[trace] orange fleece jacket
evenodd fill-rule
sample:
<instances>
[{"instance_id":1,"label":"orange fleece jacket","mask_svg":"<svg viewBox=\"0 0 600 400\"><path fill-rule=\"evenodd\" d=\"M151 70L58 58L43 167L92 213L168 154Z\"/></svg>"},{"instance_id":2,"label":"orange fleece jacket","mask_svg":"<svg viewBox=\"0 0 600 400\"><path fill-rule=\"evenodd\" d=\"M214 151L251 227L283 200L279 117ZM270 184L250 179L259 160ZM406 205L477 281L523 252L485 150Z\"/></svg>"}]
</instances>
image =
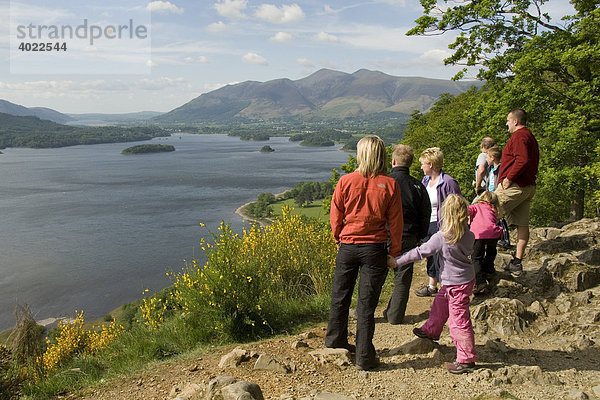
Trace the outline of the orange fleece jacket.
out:
<instances>
[{"instance_id":1,"label":"orange fleece jacket","mask_svg":"<svg viewBox=\"0 0 600 400\"><path fill-rule=\"evenodd\" d=\"M402 206L400 189L396 180L385 175L379 175L374 178L365 178L359 172L355 172L342 176L336 186L331 203L330 221L333 235L336 243L384 243L388 241L388 229L391 242L389 254L395 257L401 255L403 225Z\"/></svg>"}]
</instances>

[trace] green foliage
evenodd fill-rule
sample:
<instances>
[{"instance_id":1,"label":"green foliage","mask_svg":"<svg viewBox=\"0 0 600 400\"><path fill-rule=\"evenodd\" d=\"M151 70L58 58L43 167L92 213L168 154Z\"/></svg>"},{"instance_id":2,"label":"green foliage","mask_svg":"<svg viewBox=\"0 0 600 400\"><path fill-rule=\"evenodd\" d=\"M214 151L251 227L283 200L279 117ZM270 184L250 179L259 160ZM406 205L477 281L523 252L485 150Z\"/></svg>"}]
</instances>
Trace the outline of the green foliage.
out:
<instances>
[{"instance_id":1,"label":"green foliage","mask_svg":"<svg viewBox=\"0 0 600 400\"><path fill-rule=\"evenodd\" d=\"M275 196L271 193L263 193L258 196L258 200L247 205L244 209L245 214L252 218L267 218L273 215L273 207L270 205L276 201Z\"/></svg>"},{"instance_id":2,"label":"green foliage","mask_svg":"<svg viewBox=\"0 0 600 400\"><path fill-rule=\"evenodd\" d=\"M175 147L171 145L157 144L145 144L143 145L137 145L129 147L125 149L120 153L125 154L141 154L163 152L170 152L175 151Z\"/></svg>"},{"instance_id":3,"label":"green foliage","mask_svg":"<svg viewBox=\"0 0 600 400\"><path fill-rule=\"evenodd\" d=\"M296 204L300 207L304 207L307 204L315 200L323 199L329 196L334 192L329 182L303 182L298 184L291 190L284 194L284 199L294 199Z\"/></svg>"},{"instance_id":4,"label":"green foliage","mask_svg":"<svg viewBox=\"0 0 600 400\"><path fill-rule=\"evenodd\" d=\"M446 155L445 169L461 183L461 188L471 195L469 174L478 151L469 152L485 136L491 136L502 145L510 137L504 126L506 115L512 108L522 108L528 111L528 125L538 140L541 158L537 184L537 191L532 208L532 224L544 224L569 218L599 215L600 171L597 167L600 143L600 32L600 11L597 4L582 0L571 1L577 13L564 19L561 25L553 23L544 13L545 1L529 0L521 1L449 2L449 7L440 15L434 13L435 2L421 0L425 14L416 21L418 25L408 34L437 34L454 30L461 33L450 47L455 53L445 62L482 66L479 76L489 81L480 92L471 91L459 96L442 98L427 116L415 112L407 128L407 143L418 144L418 148L440 146ZM461 150L458 146L471 146Z\"/></svg>"},{"instance_id":5,"label":"green foliage","mask_svg":"<svg viewBox=\"0 0 600 400\"><path fill-rule=\"evenodd\" d=\"M276 151L268 145L264 145L260 150L260 152L264 153L268 153Z\"/></svg>"},{"instance_id":6,"label":"green foliage","mask_svg":"<svg viewBox=\"0 0 600 400\"><path fill-rule=\"evenodd\" d=\"M329 294L333 270L335 247L328 226L319 222L307 220L284 209L283 214L272 224L264 228L254 225L240 236L234 233L228 225L222 224L217 233L211 233L214 245L206 244L207 264L201 267L194 260L182 273L174 275L175 302L180 305L189 318L200 318L215 332L233 340L256 338L289 328L291 322L314 314L323 315L326 308L321 300L313 301Z\"/></svg>"},{"instance_id":7,"label":"green foliage","mask_svg":"<svg viewBox=\"0 0 600 400\"><path fill-rule=\"evenodd\" d=\"M33 117L26 117L16 116L0 113L0 148L15 147L50 148L84 144L113 143L146 140L161 136L170 136L167 132L157 127L137 127L127 128L110 126L102 127L79 127L63 125Z\"/></svg>"}]
</instances>

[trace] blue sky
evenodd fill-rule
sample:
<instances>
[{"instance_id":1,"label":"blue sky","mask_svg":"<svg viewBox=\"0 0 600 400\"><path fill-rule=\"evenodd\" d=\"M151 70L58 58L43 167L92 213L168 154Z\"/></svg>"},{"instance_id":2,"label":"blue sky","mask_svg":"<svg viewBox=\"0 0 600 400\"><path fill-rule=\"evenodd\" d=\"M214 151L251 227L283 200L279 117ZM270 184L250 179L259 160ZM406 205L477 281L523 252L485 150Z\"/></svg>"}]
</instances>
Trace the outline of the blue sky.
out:
<instances>
[{"instance_id":1,"label":"blue sky","mask_svg":"<svg viewBox=\"0 0 600 400\"><path fill-rule=\"evenodd\" d=\"M300 79L324 67L351 73L362 68L381 71L395 76L419 76L448 79L456 73L458 67L444 66L442 60L450 54L447 46L453 39L452 35L429 37L409 37L405 35L422 11L418 0L325 1L223 0L117 1L56 0L51 3L39 0L0 0L0 98L29 107L45 106L67 113L121 113L147 110L169 111L204 93L228 84L249 80L260 81L281 78ZM69 42L69 54L20 52L16 49L15 30L8 15L16 21L38 25L79 24L84 18L99 25L132 20L150 27L147 40L135 42L98 40L95 44ZM551 15L559 18L570 12L569 0L549 0L547 8Z\"/></svg>"}]
</instances>

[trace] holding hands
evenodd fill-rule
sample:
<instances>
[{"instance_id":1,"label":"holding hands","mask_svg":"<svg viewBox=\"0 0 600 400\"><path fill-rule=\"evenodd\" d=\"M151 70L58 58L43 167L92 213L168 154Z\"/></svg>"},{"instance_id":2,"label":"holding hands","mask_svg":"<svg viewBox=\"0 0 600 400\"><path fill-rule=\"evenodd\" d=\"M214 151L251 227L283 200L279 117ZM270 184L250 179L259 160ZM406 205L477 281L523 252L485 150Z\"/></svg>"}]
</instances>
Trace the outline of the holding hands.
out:
<instances>
[{"instance_id":1,"label":"holding hands","mask_svg":"<svg viewBox=\"0 0 600 400\"><path fill-rule=\"evenodd\" d=\"M387 264L388 268L393 269L397 268L398 266L394 257L388 254L387 259Z\"/></svg>"}]
</instances>

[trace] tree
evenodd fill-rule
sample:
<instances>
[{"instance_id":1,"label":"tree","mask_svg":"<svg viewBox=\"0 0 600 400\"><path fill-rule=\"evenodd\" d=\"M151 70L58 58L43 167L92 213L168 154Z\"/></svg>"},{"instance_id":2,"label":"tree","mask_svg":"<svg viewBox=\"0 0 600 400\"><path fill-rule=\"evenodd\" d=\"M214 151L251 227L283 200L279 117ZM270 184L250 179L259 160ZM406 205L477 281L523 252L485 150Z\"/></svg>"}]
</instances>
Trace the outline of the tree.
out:
<instances>
[{"instance_id":1,"label":"tree","mask_svg":"<svg viewBox=\"0 0 600 400\"><path fill-rule=\"evenodd\" d=\"M409 35L436 35L451 31L459 32L458 37L449 47L454 53L445 60L446 64L480 65L478 77L488 80L479 100L470 111L465 111L473 120L479 137L489 134L497 137L508 111L518 107L526 109L529 115L529 125L537 138L540 146L541 160L538 178L538 194L534 201L534 216L540 222L568 217L570 210L572 217L581 218L584 214L598 214L600 172L594 163L600 156L600 61L600 13L597 0L572 0L574 15L564 17L561 23L554 23L544 11L545 0L494 0L463 2L445 1L446 10L439 8L435 0L420 0L425 14L416 20L417 26L408 32ZM454 78L463 77L464 70Z\"/></svg>"}]
</instances>

